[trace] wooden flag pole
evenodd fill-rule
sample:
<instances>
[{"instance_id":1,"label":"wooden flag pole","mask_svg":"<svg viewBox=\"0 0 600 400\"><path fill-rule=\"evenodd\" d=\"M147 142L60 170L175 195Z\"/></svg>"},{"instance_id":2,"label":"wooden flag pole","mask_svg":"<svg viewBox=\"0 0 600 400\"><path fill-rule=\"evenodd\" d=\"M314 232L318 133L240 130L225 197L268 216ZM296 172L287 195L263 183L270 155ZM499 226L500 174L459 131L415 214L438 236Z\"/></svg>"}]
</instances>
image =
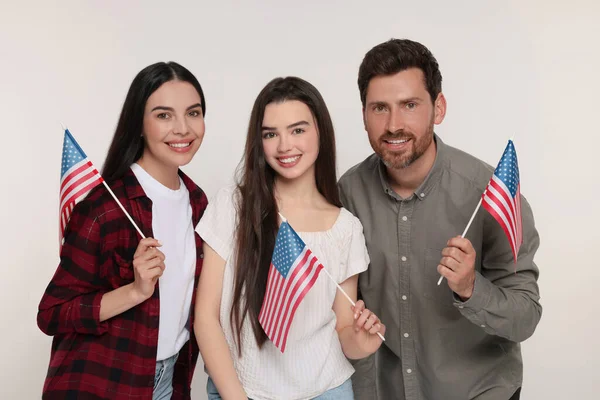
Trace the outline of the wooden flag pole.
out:
<instances>
[{"instance_id":1,"label":"wooden flag pole","mask_svg":"<svg viewBox=\"0 0 600 400\"><path fill-rule=\"evenodd\" d=\"M480 198L480 199L475 210L472 215L466 227L461 236L463 238L464 238L472 222L480 207L482 202L482 198ZM443 278L445 277L441 276L437 283L438 287L440 285L443 280Z\"/></svg>"},{"instance_id":2,"label":"wooden flag pole","mask_svg":"<svg viewBox=\"0 0 600 400\"><path fill-rule=\"evenodd\" d=\"M102 179L102 182L108 191L114 199L121 209L125 215L133 225L134 227L142 238L143 239L147 238L145 236L137 225L129 214L125 209L121 203L117 198L104 179Z\"/></svg>"}]
</instances>

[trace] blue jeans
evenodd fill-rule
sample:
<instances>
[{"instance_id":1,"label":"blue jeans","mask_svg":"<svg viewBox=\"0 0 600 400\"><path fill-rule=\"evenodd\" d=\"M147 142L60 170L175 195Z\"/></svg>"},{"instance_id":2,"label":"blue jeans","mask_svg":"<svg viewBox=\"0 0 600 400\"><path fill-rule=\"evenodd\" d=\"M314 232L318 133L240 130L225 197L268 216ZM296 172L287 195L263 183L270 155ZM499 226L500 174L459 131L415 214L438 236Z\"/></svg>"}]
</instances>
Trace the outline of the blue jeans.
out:
<instances>
[{"instance_id":1,"label":"blue jeans","mask_svg":"<svg viewBox=\"0 0 600 400\"><path fill-rule=\"evenodd\" d=\"M350 378L343 383L339 386L331 389L324 393L314 398L313 400L354 400L354 398L351 380ZM207 384L207 388L208 400L220 400L222 399L218 391L211 378L208 376Z\"/></svg>"},{"instance_id":2,"label":"blue jeans","mask_svg":"<svg viewBox=\"0 0 600 400\"><path fill-rule=\"evenodd\" d=\"M173 356L162 361L157 361L156 366L153 394L152 400L170 400L173 392L172 382L173 378L175 364L178 357L178 353Z\"/></svg>"}]
</instances>

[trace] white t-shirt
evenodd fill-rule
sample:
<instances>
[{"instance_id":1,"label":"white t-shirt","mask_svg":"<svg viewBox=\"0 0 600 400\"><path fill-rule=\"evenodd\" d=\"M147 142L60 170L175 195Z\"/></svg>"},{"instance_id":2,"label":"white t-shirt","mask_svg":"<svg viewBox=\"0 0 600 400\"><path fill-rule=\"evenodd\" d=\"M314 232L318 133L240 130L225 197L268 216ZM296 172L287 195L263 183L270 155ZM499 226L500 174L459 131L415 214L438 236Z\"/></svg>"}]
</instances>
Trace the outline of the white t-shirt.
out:
<instances>
[{"instance_id":1,"label":"white t-shirt","mask_svg":"<svg viewBox=\"0 0 600 400\"><path fill-rule=\"evenodd\" d=\"M192 210L189 198L189 192L180 177L180 189L172 190L163 185L146 172L142 167L134 163L131 168L147 196L152 200L152 227L154 238L160 241L163 245L158 249L165 254L165 270L159 280L160 302L160 311L157 355L157 360L163 360L176 354L189 339L188 322L193 291L196 262L196 247L192 217Z\"/></svg>"},{"instance_id":2,"label":"white t-shirt","mask_svg":"<svg viewBox=\"0 0 600 400\"><path fill-rule=\"evenodd\" d=\"M199 235L226 261L220 311L220 320L236 371L248 397L256 400L293 399L310 399L342 384L353 374L354 370L342 351L338 335L335 329L336 317L332 309L337 287L324 273L320 274L316 282L299 305L289 331L286 348L283 354L268 340L260 350L257 346L250 323L246 319L241 334L243 355L239 357L230 320L234 281L234 248L236 216L234 188L228 187L219 191L210 202L197 228ZM342 208L338 218L329 230L318 232L297 232L302 239L338 283L367 269L369 261L361 222L348 211Z\"/></svg>"}]
</instances>

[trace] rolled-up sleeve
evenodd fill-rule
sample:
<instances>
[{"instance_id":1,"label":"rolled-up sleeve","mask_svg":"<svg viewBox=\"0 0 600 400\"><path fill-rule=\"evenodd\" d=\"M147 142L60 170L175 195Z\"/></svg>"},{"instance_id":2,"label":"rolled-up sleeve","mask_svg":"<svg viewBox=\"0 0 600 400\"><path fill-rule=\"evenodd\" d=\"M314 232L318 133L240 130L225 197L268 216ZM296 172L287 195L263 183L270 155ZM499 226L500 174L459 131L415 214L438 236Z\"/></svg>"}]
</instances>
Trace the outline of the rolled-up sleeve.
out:
<instances>
[{"instance_id":1,"label":"rolled-up sleeve","mask_svg":"<svg viewBox=\"0 0 600 400\"><path fill-rule=\"evenodd\" d=\"M91 205L84 200L76 205L74 209L65 232L65 240L61 250L59 265L42 298L39 305L37 319L38 326L42 332L48 335L71 333L79 333L100 335L107 330L107 322L100 322L100 304L104 291L99 282L99 256L101 249L101 239L100 226L91 209Z\"/></svg>"}]
</instances>

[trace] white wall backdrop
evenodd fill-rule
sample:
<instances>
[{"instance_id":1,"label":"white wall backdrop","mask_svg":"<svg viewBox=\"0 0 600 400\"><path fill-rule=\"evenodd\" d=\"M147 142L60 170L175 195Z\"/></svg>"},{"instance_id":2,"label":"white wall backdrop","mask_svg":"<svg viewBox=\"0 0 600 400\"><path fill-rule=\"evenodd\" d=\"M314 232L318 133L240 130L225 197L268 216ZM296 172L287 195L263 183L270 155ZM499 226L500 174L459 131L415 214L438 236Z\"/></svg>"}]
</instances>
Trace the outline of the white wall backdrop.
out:
<instances>
[{"instance_id":1,"label":"white wall backdrop","mask_svg":"<svg viewBox=\"0 0 600 400\"><path fill-rule=\"evenodd\" d=\"M207 96L207 136L194 161L184 169L210 194L230 180L241 155L251 106L260 89L274 76L297 75L310 81L321 91L332 113L337 135L340 174L372 152L362 126L356 76L361 59L371 47L392 37L415 39L432 49L441 66L448 105L447 119L436 131L449 143L496 165L508 138L514 135L520 163L523 193L531 202L542 239L537 257L544 314L535 335L524 344L525 372L523 399L597 399L600 395L599 305L595 290L600 277L598 256L597 157L599 143L596 120L600 104L599 3L592 0L497 2L432 0L427 2L342 0L185 1L2 1L0 5L0 110L3 143L0 150L1 224L0 253L3 257L0 282L1 324L0 399L39 399L48 363L51 339L36 329L37 304L58 263L57 247L59 170L63 135L59 122L65 122L93 162L101 168L129 83L140 69L156 61L178 61L197 75ZM193 399L205 399L203 367L198 365L194 383Z\"/></svg>"}]
</instances>

